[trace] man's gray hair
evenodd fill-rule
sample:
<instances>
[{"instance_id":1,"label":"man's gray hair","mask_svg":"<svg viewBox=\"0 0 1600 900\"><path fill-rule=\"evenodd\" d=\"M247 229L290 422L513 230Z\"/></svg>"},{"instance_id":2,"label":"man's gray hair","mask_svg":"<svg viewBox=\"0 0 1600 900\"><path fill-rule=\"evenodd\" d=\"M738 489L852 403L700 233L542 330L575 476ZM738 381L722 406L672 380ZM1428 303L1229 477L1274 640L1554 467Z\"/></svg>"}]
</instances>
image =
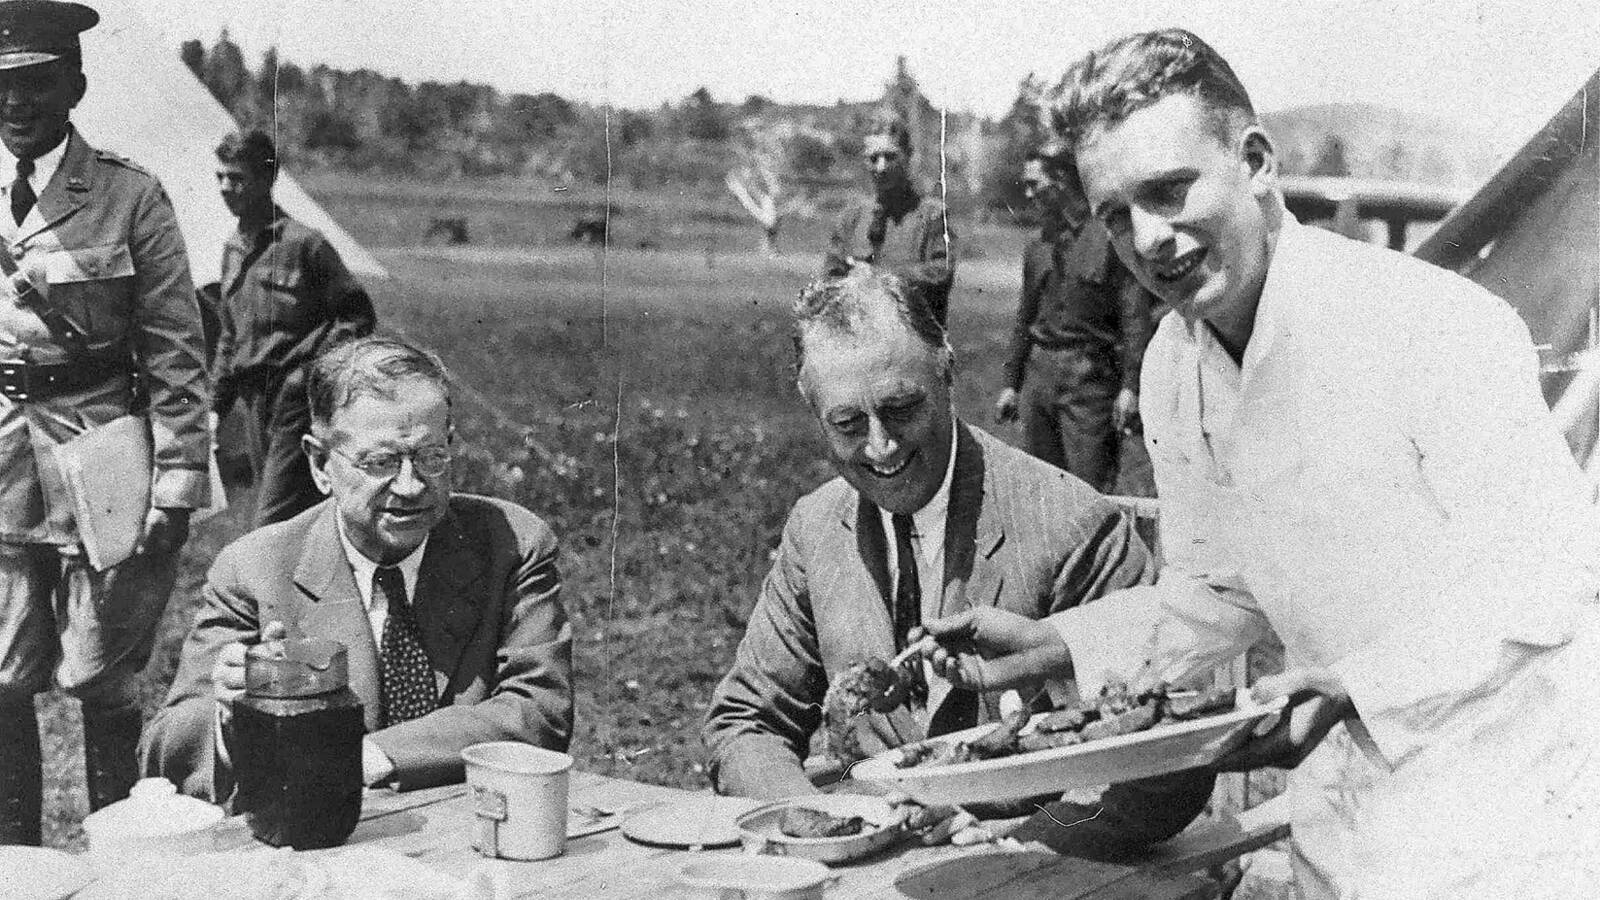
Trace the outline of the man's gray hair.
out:
<instances>
[{"instance_id":1,"label":"man's gray hair","mask_svg":"<svg viewBox=\"0 0 1600 900\"><path fill-rule=\"evenodd\" d=\"M1053 128L1076 149L1094 129L1116 126L1135 112L1171 95L1195 96L1209 116L1214 137L1229 144L1242 129L1260 124L1246 89L1225 59L1205 41L1183 28L1170 28L1127 35L1083 56L1064 74L1052 112Z\"/></svg>"},{"instance_id":2,"label":"man's gray hair","mask_svg":"<svg viewBox=\"0 0 1600 900\"><path fill-rule=\"evenodd\" d=\"M313 429L320 430L330 427L335 412L349 405L359 396L366 394L392 398L394 382L418 376L437 385L449 405L451 398L448 373L439 357L431 351L396 337L371 335L339 343L306 365L306 391Z\"/></svg>"},{"instance_id":3,"label":"man's gray hair","mask_svg":"<svg viewBox=\"0 0 1600 900\"><path fill-rule=\"evenodd\" d=\"M804 367L806 337L813 330L824 328L840 334L857 334L863 324L888 312L925 346L938 355L939 374L947 381L953 376L955 358L945 328L935 317L923 299L898 276L864 266L845 276L833 276L817 279L803 288L793 306L795 365L797 377Z\"/></svg>"}]
</instances>

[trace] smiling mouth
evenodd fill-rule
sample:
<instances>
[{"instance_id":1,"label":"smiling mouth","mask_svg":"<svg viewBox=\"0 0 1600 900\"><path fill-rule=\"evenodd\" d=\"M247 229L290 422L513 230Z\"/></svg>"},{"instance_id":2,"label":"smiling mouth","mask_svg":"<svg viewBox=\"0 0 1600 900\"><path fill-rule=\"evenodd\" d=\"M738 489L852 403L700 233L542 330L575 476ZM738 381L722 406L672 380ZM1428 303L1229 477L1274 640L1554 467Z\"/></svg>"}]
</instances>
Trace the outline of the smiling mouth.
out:
<instances>
[{"instance_id":1,"label":"smiling mouth","mask_svg":"<svg viewBox=\"0 0 1600 900\"><path fill-rule=\"evenodd\" d=\"M1161 265L1152 265L1151 269L1156 278L1164 282L1173 283L1180 281L1194 271L1207 256L1207 251L1203 249L1198 249Z\"/></svg>"},{"instance_id":2,"label":"smiling mouth","mask_svg":"<svg viewBox=\"0 0 1600 900\"><path fill-rule=\"evenodd\" d=\"M403 522L412 522L422 517L428 511L425 509L406 509L386 508L384 511L385 515Z\"/></svg>"},{"instance_id":3,"label":"smiling mouth","mask_svg":"<svg viewBox=\"0 0 1600 900\"><path fill-rule=\"evenodd\" d=\"M905 471L910 465L915 454L909 454L898 464L892 467L883 467L869 463L862 464L875 477L886 479L895 477Z\"/></svg>"}]
</instances>

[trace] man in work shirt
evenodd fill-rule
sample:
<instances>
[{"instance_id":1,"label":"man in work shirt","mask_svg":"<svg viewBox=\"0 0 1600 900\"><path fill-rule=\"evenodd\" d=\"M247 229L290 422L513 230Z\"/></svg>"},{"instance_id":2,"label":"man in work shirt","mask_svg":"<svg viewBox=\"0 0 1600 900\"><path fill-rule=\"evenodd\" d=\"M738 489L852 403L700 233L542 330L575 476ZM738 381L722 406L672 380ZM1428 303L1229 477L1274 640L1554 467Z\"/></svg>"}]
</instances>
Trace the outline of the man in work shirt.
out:
<instances>
[{"instance_id":1,"label":"man in work shirt","mask_svg":"<svg viewBox=\"0 0 1600 900\"><path fill-rule=\"evenodd\" d=\"M874 187L873 200L851 204L841 215L830 238L822 271L823 276L845 276L858 265L868 265L900 277L943 327L946 323L955 267L955 238L943 202L920 193L911 177L912 142L910 132L903 119L885 114L872 122L862 149Z\"/></svg>"},{"instance_id":2,"label":"man in work shirt","mask_svg":"<svg viewBox=\"0 0 1600 900\"><path fill-rule=\"evenodd\" d=\"M1150 334L1150 296L1117 260L1103 226L1089 217L1073 171L1070 151L1062 141L1052 141L1030 153L1023 168L1023 189L1042 217L1041 235L1025 249L1022 294L1005 369L1006 385L995 405L999 422L1015 421L1020 407L1027 451L1070 472L1106 494L1116 485L1121 432L1137 417L1140 361Z\"/></svg>"},{"instance_id":3,"label":"man in work shirt","mask_svg":"<svg viewBox=\"0 0 1600 900\"><path fill-rule=\"evenodd\" d=\"M0 236L25 280L0 281L0 481L0 843L39 843L41 797L40 748L32 697L55 681L81 701L90 808L95 809L125 796L136 774L135 753L141 718L136 677L146 663L177 569L177 554L188 534L189 512L208 503L209 395L200 316L182 239L169 200L154 176L125 159L93 148L69 123L69 114L86 92L78 34L97 23L99 14L79 4L60 2L0 2L0 180ZM148 418L154 465L140 547L131 558L104 572L89 566L55 452L62 443L132 412ZM133 400L134 376L147 396L147 410L139 412Z\"/></svg>"},{"instance_id":4,"label":"man in work shirt","mask_svg":"<svg viewBox=\"0 0 1600 900\"><path fill-rule=\"evenodd\" d=\"M218 414L224 414L236 399L242 404L251 470L256 489L256 527L287 519L321 501L300 443L311 425L304 392L303 364L337 342L371 333L375 317L371 300L323 235L294 219L273 203L272 191L279 165L272 139L259 129L229 135L216 149L221 197L240 225L225 243L221 276L220 338L216 357Z\"/></svg>"}]
</instances>

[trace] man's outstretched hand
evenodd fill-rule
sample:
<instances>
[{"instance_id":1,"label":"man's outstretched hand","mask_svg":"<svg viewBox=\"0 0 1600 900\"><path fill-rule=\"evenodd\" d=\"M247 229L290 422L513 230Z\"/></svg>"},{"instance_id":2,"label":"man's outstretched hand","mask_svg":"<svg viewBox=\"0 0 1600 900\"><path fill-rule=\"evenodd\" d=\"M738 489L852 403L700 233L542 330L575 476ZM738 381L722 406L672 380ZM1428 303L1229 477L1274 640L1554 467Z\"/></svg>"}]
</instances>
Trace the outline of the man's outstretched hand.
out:
<instances>
[{"instance_id":1,"label":"man's outstretched hand","mask_svg":"<svg viewBox=\"0 0 1600 900\"><path fill-rule=\"evenodd\" d=\"M1336 723L1355 715L1355 709L1343 685L1330 669L1298 668L1277 675L1262 677L1251 690L1256 702L1264 703L1286 696L1289 701L1276 724L1263 733L1254 735L1243 744L1217 761L1216 768L1222 771L1246 771L1264 767L1295 768L1321 741Z\"/></svg>"},{"instance_id":2,"label":"man's outstretched hand","mask_svg":"<svg viewBox=\"0 0 1600 900\"><path fill-rule=\"evenodd\" d=\"M1071 659L1067 646L1051 624L992 607L979 607L948 617L931 621L911 632L910 639L915 641L926 635L932 636L938 644L929 657L936 672L957 687L982 692L1001 690L1034 684L1047 678L1063 678L1071 676Z\"/></svg>"}]
</instances>

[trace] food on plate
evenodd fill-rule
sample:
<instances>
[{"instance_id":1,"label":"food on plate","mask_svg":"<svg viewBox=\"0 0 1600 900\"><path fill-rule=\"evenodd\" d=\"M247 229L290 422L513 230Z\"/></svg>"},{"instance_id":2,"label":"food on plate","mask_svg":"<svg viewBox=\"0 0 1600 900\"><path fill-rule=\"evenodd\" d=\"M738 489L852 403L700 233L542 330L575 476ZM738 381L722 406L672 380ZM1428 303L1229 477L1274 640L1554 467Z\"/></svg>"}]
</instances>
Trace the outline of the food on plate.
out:
<instances>
[{"instance_id":1,"label":"food on plate","mask_svg":"<svg viewBox=\"0 0 1600 900\"><path fill-rule=\"evenodd\" d=\"M852 725L853 721L860 716L871 712L886 713L907 704L915 676L908 666L895 667L879 656L851 665L834 677L825 694L822 713L829 752L836 758L847 762L865 757Z\"/></svg>"},{"instance_id":2,"label":"food on plate","mask_svg":"<svg viewBox=\"0 0 1600 900\"><path fill-rule=\"evenodd\" d=\"M1022 710L1007 716L990 731L973 740L960 742L930 740L900 748L899 768L939 766L994 758L1078 744L1148 730L1161 723L1187 721L1234 710L1236 693L1229 688L1202 692L1173 692L1162 683L1148 689L1133 689L1121 681L1108 683L1095 700L1044 715L1031 730L1023 731L1030 717Z\"/></svg>"},{"instance_id":3,"label":"food on plate","mask_svg":"<svg viewBox=\"0 0 1600 900\"><path fill-rule=\"evenodd\" d=\"M1179 722L1235 710L1236 696L1232 689L1219 688L1211 691L1192 693L1169 697L1166 708L1168 717Z\"/></svg>"},{"instance_id":4,"label":"food on plate","mask_svg":"<svg viewBox=\"0 0 1600 900\"><path fill-rule=\"evenodd\" d=\"M1025 709L1019 709L1005 716L993 729L977 739L963 745L966 755L971 759L988 759L1008 755L1015 752L1016 741L1030 717Z\"/></svg>"},{"instance_id":5,"label":"food on plate","mask_svg":"<svg viewBox=\"0 0 1600 900\"><path fill-rule=\"evenodd\" d=\"M858 834L863 830L865 823L861 816L840 817L818 810L802 806L791 806L784 809L779 819L779 830L786 836L798 838L819 838L848 836Z\"/></svg>"}]
</instances>

